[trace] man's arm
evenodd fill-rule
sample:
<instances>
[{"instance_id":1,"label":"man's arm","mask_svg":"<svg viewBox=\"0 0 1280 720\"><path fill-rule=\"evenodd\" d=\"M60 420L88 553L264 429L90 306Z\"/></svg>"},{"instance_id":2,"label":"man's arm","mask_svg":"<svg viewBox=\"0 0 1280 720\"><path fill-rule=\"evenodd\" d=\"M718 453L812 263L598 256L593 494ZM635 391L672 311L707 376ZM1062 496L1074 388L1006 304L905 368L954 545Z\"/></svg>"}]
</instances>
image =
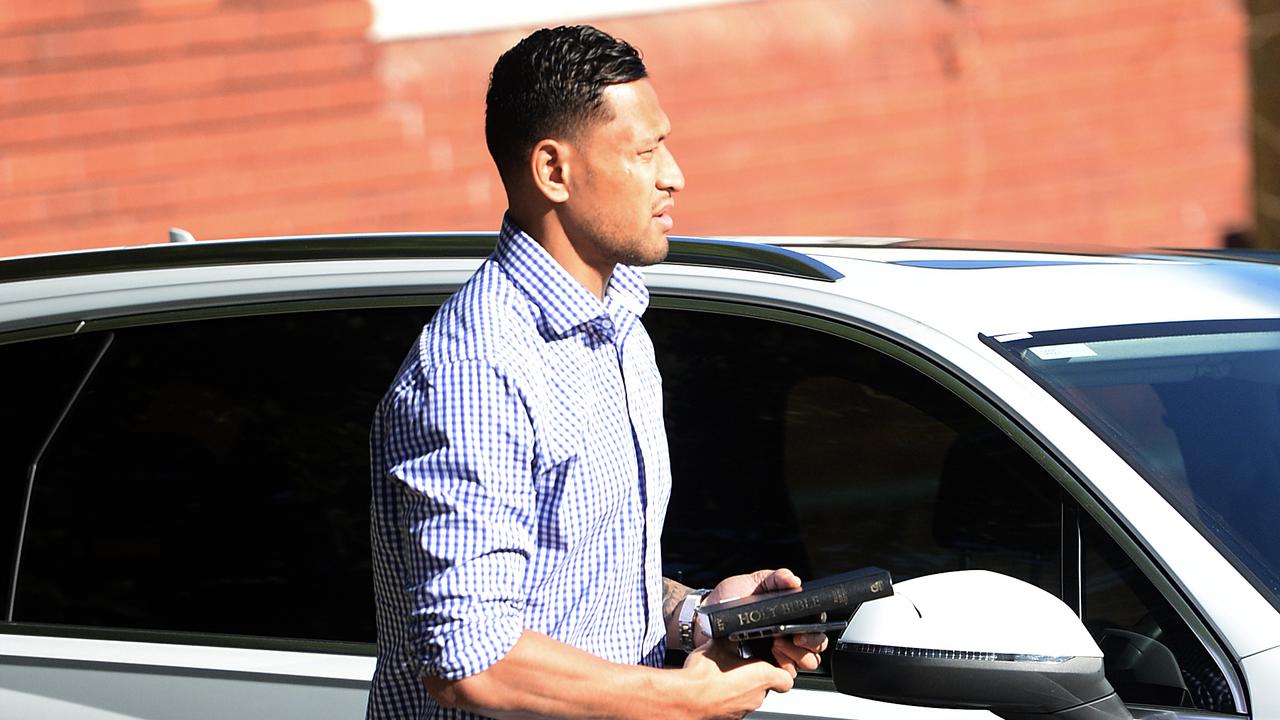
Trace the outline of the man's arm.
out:
<instances>
[{"instance_id":1,"label":"man's arm","mask_svg":"<svg viewBox=\"0 0 1280 720\"><path fill-rule=\"evenodd\" d=\"M403 593L392 604L431 619L431 628L407 639L411 658L423 668L424 689L441 703L500 718L739 717L759 706L768 690L786 691L792 685L789 674L764 662L743 660L709 648L691 655L684 669L670 670L615 664L541 634L521 628L521 588L537 525L533 484L514 470L532 463L533 436L524 406L499 369L480 362L462 361L435 368L417 384L408 386L383 407L390 439L374 452L384 452L388 483L378 488L380 502L375 502L375 521L393 527L387 547L403 548L403 575L384 585ZM485 408L484 422L477 422L472 408Z\"/></svg>"},{"instance_id":2,"label":"man's arm","mask_svg":"<svg viewBox=\"0 0 1280 720\"><path fill-rule=\"evenodd\" d=\"M505 657L478 674L451 681L428 676L423 680L428 692L441 704L496 718L614 718L618 719L664 717L691 718L739 718L760 706L768 690L784 692L792 688L791 674L764 662L744 660L711 643L691 654L683 669L661 669L613 663L534 631L526 630Z\"/></svg>"}]
</instances>

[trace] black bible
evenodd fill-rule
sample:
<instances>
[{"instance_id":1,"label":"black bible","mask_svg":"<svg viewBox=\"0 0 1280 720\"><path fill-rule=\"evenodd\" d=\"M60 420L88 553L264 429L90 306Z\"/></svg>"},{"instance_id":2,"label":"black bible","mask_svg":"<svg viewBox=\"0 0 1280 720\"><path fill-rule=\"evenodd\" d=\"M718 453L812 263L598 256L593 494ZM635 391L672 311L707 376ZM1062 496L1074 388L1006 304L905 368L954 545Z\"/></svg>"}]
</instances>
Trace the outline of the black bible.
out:
<instances>
[{"instance_id":1,"label":"black bible","mask_svg":"<svg viewBox=\"0 0 1280 720\"><path fill-rule=\"evenodd\" d=\"M724 638L735 632L776 625L798 623L825 617L826 612L847 617L862 602L892 595L892 581L888 571L875 567L867 567L803 583L801 588L764 593L734 599L699 608L699 612L707 616L713 638Z\"/></svg>"}]
</instances>

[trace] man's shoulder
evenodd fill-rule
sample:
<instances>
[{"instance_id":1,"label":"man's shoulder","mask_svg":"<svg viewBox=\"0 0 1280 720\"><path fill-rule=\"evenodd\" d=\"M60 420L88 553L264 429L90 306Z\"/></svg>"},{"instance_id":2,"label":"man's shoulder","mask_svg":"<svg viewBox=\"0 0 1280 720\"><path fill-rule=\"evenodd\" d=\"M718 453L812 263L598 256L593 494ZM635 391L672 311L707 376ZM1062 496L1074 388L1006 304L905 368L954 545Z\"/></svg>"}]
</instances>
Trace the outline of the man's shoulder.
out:
<instances>
[{"instance_id":1,"label":"man's shoulder","mask_svg":"<svg viewBox=\"0 0 1280 720\"><path fill-rule=\"evenodd\" d=\"M526 357L538 337L536 309L496 262L490 259L460 288L447 299L424 329L417 346L423 370L447 364L479 362L503 366Z\"/></svg>"}]
</instances>

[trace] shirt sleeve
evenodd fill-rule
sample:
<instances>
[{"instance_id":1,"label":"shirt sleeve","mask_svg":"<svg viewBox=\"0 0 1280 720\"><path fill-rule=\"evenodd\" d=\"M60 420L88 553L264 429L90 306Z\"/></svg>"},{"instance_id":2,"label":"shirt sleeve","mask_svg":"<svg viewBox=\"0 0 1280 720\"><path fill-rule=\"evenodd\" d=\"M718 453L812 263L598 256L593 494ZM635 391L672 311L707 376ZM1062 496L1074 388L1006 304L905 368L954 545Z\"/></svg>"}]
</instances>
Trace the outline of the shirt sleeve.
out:
<instances>
[{"instance_id":1,"label":"shirt sleeve","mask_svg":"<svg viewBox=\"0 0 1280 720\"><path fill-rule=\"evenodd\" d=\"M384 462L391 494L396 497L394 517L383 518L399 536L402 603L396 603L411 615L403 619L410 632L408 648L424 672L450 681L481 672L502 658L513 647L523 630L524 582L526 569L536 538L536 496L533 479L533 432L523 398L507 375L486 362L464 360L422 372L391 395L381 411L386 434Z\"/></svg>"}]
</instances>

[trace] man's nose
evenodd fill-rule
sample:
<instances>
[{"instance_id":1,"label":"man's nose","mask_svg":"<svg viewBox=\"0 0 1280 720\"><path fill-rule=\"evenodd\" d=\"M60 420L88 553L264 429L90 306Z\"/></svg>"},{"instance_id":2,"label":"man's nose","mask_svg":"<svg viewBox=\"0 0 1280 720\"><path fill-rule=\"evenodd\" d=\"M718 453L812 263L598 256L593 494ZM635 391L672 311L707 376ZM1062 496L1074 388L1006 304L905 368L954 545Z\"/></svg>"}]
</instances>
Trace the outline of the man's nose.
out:
<instances>
[{"instance_id":1,"label":"man's nose","mask_svg":"<svg viewBox=\"0 0 1280 720\"><path fill-rule=\"evenodd\" d=\"M658 177L658 185L660 189L678 192L683 189L685 182L683 174L670 150L663 144L662 149L662 163Z\"/></svg>"}]
</instances>

